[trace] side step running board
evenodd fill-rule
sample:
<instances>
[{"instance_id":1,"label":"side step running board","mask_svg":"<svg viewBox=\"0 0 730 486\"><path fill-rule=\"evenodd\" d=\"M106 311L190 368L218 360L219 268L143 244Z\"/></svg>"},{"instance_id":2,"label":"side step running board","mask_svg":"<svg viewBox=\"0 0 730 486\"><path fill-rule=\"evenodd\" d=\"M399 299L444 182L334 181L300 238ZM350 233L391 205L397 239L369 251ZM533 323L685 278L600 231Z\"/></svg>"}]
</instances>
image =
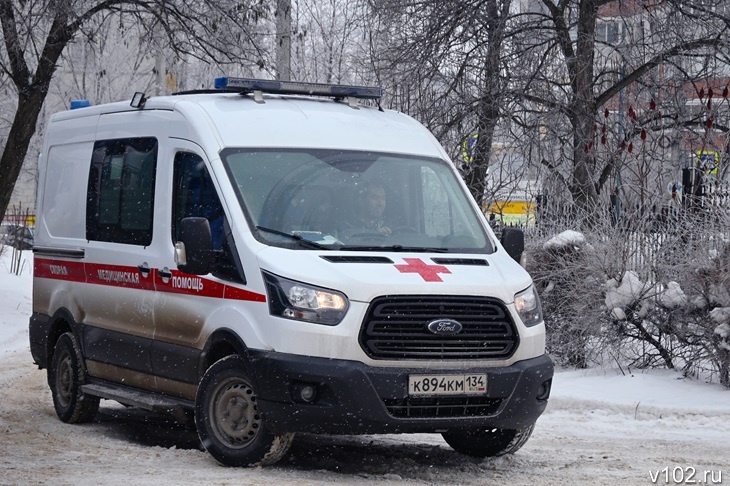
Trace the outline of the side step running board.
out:
<instances>
[{"instance_id":1,"label":"side step running board","mask_svg":"<svg viewBox=\"0 0 730 486\"><path fill-rule=\"evenodd\" d=\"M174 411L184 408L193 408L194 404L192 401L151 393L134 390L129 388L97 383L82 385L81 389L84 393L106 399L114 400L124 404L150 411Z\"/></svg>"}]
</instances>

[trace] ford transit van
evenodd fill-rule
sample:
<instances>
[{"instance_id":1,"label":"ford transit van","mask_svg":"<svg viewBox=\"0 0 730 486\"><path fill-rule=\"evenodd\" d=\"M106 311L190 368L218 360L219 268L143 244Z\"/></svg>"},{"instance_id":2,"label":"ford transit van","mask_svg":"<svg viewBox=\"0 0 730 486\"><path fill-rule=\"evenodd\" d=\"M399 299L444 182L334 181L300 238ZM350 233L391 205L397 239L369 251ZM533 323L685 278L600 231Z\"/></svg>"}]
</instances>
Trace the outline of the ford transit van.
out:
<instances>
[{"instance_id":1,"label":"ford transit van","mask_svg":"<svg viewBox=\"0 0 730 486\"><path fill-rule=\"evenodd\" d=\"M506 230L498 240L442 147L425 127L404 114L379 108L380 88L220 78L212 90L149 98L138 92L131 101L81 107L50 116L41 157L34 252L33 309L29 330L32 358L47 371L55 409L62 422L77 423L93 420L102 399L193 418L203 446L221 464L235 466L270 464L283 457L296 432L332 434L440 433L455 450L478 458L514 452L526 442L549 397L554 366L545 352L545 327L532 279L519 263L523 247L522 232Z\"/></svg>"}]
</instances>

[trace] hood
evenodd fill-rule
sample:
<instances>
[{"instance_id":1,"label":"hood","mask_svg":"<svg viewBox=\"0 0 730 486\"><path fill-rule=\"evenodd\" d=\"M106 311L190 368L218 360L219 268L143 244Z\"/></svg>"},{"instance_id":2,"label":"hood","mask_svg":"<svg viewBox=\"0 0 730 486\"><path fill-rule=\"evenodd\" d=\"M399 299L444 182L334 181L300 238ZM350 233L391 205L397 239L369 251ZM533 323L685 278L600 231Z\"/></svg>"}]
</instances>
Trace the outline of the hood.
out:
<instances>
[{"instance_id":1,"label":"hood","mask_svg":"<svg viewBox=\"0 0 730 486\"><path fill-rule=\"evenodd\" d=\"M343 292L350 300L368 303L376 297L384 295L459 295L496 297L508 304L513 301L514 294L528 287L532 282L528 273L501 249L492 254L407 253L403 252L350 252L289 250L269 246L258 254L261 269L283 277Z\"/></svg>"}]
</instances>

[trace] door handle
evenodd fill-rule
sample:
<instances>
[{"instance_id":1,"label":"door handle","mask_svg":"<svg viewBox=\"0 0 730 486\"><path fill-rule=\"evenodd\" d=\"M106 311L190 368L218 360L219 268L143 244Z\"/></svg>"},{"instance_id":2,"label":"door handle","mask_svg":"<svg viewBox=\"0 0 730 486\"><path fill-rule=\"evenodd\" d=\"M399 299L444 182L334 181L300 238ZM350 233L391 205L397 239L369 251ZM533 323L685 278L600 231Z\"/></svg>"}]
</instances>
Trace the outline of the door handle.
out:
<instances>
[{"instance_id":1,"label":"door handle","mask_svg":"<svg viewBox=\"0 0 730 486\"><path fill-rule=\"evenodd\" d=\"M161 278L165 279L169 279L172 278L172 273L166 268L162 269L158 269L158 274Z\"/></svg>"},{"instance_id":2,"label":"door handle","mask_svg":"<svg viewBox=\"0 0 730 486\"><path fill-rule=\"evenodd\" d=\"M147 262L145 262L141 264L137 266L137 267L139 271L145 278L149 276L151 270Z\"/></svg>"}]
</instances>

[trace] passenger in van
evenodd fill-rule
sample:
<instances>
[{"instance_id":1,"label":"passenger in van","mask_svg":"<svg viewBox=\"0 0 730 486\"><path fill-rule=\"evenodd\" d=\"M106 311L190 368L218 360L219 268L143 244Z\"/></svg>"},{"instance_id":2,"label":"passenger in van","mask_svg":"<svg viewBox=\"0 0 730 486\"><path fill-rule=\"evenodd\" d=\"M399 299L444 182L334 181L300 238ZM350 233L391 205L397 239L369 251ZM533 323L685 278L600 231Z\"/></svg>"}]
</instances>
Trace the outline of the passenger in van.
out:
<instances>
[{"instance_id":1,"label":"passenger in van","mask_svg":"<svg viewBox=\"0 0 730 486\"><path fill-rule=\"evenodd\" d=\"M366 232L376 232L386 236L390 235L392 232L391 228L385 224L384 216L387 203L387 196L384 186L378 182L374 181L366 184L357 194L358 198L356 203L355 214L353 220L346 222L346 229L351 233L359 231Z\"/></svg>"}]
</instances>

